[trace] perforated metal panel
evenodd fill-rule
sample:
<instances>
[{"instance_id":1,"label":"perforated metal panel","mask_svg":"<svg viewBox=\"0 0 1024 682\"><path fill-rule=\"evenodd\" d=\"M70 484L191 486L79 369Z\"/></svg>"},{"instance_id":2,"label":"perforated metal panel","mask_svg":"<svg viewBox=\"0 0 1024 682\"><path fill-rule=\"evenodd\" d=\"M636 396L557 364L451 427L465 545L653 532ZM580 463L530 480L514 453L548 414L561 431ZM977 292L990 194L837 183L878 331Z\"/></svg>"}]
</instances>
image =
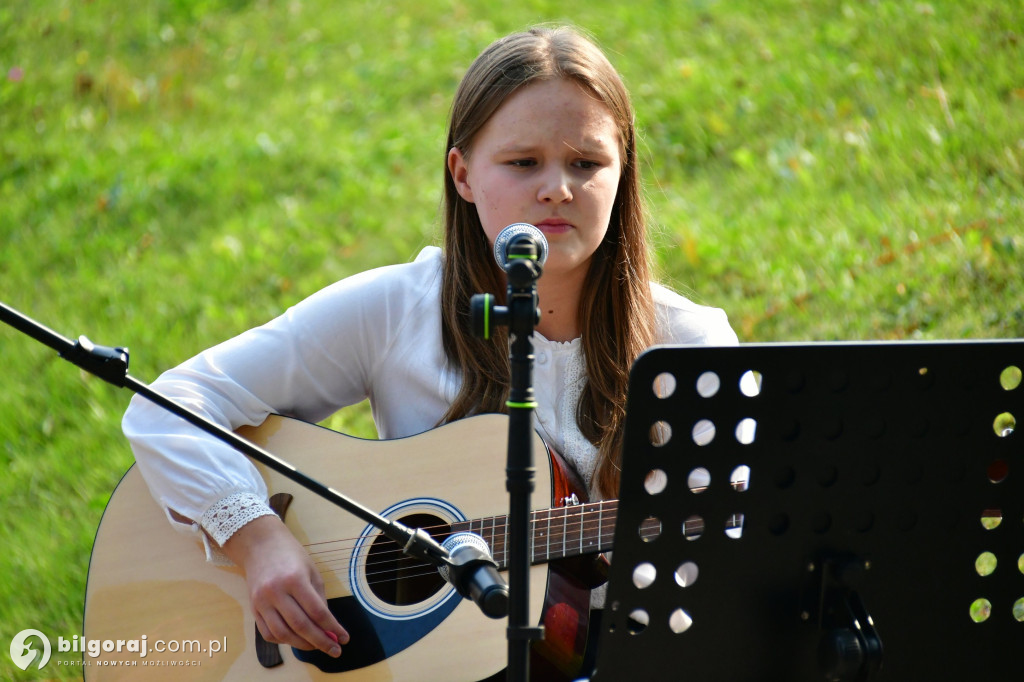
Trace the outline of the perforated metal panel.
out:
<instances>
[{"instance_id":1,"label":"perforated metal panel","mask_svg":"<svg viewBox=\"0 0 1024 682\"><path fill-rule=\"evenodd\" d=\"M884 646L880 673L846 672L835 679L922 680L1007 680L1024 678L1020 648L1024 640L1024 430L1013 430L1024 413L1024 341L989 342L751 345L731 348L661 347L641 356L632 371L620 503L608 600L595 680L823 680L818 654L823 634L872 627L866 618L846 616L846 604L861 600Z\"/></svg>"}]
</instances>

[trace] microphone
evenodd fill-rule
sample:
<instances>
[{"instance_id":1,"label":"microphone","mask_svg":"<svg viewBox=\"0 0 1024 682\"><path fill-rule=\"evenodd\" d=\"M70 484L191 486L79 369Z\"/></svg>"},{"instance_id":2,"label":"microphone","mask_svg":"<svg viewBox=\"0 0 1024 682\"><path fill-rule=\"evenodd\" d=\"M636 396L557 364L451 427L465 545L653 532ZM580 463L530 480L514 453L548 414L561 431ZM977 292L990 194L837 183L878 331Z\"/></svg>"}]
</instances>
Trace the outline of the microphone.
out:
<instances>
[{"instance_id":1,"label":"microphone","mask_svg":"<svg viewBox=\"0 0 1024 682\"><path fill-rule=\"evenodd\" d=\"M500 268L505 269L509 259L510 247L514 244L524 240L531 240L536 244L537 262L542 267L546 260L548 252L548 243L543 233L533 225L526 223L514 223L502 229L495 239L493 254Z\"/></svg>"},{"instance_id":2,"label":"microphone","mask_svg":"<svg viewBox=\"0 0 1024 682\"><path fill-rule=\"evenodd\" d=\"M488 617L495 619L503 618L508 614L509 596L508 586L497 571L497 564L491 556L486 541L480 536L474 533L462 532L451 535L441 544L449 553L449 563L440 566L439 571L444 580L453 586L461 596L471 598Z\"/></svg>"}]
</instances>

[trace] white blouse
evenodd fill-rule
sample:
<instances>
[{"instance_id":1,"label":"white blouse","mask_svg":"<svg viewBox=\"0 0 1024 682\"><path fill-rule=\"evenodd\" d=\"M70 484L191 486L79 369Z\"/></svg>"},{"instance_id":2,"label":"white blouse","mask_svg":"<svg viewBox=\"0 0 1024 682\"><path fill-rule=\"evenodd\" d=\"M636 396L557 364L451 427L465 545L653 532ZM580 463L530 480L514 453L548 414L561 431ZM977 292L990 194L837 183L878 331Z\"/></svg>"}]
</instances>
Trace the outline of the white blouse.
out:
<instances>
[{"instance_id":1,"label":"white blouse","mask_svg":"<svg viewBox=\"0 0 1024 682\"><path fill-rule=\"evenodd\" d=\"M411 263L382 267L346 278L309 297L270 322L205 351L159 377L152 388L228 428L260 424L271 412L318 423L339 409L369 399L380 439L412 436L435 427L458 392L459 374L448 365L441 343L440 293L442 258L440 248L428 247ZM211 561L224 559L201 530L205 529L219 546L250 520L271 513L263 480L246 456L137 395L125 413L122 425L150 491L178 530L202 537ZM552 342L535 333L535 424L540 435L574 467L590 489L597 451L576 427L575 410L585 380L580 338L566 343ZM736 345L737 338L722 310L699 305L659 285L651 284L657 313L658 343ZM185 524L171 516L171 510L198 523Z\"/></svg>"}]
</instances>

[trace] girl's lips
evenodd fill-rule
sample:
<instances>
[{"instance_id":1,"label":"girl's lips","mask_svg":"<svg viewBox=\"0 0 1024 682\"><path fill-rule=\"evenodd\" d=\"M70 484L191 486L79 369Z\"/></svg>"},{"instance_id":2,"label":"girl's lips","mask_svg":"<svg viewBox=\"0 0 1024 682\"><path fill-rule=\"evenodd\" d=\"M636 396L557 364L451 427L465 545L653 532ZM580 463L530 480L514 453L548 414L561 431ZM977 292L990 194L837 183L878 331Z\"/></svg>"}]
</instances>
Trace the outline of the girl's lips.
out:
<instances>
[{"instance_id":1,"label":"girl's lips","mask_svg":"<svg viewBox=\"0 0 1024 682\"><path fill-rule=\"evenodd\" d=\"M569 223L563 220L553 220L549 219L538 223L534 225L544 233L558 234L567 232L573 229L573 226Z\"/></svg>"}]
</instances>

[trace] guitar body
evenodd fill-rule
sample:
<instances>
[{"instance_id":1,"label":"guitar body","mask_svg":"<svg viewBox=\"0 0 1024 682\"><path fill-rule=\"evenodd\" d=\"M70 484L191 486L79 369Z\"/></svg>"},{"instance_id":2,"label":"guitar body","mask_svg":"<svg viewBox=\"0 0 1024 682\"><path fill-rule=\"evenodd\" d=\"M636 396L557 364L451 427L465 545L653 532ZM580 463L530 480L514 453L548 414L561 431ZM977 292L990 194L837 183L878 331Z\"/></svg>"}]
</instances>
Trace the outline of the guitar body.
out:
<instances>
[{"instance_id":1,"label":"guitar body","mask_svg":"<svg viewBox=\"0 0 1024 682\"><path fill-rule=\"evenodd\" d=\"M87 583L84 640L144 640L148 654L125 650L84 656L86 680L138 679L140 668L148 679L256 680L331 680L349 682L396 680L471 682L501 673L507 662L506 620L489 619L436 576L436 568L412 565L413 559L391 560L399 554L375 529L271 470L258 465L272 495L292 496L282 515L289 528L310 553L323 576L329 605L352 638L339 660L266 643L271 655L257 653L257 636L244 577L238 568L211 565L196 539L173 531L133 465L111 497L97 532ZM507 515L508 497L505 487L507 416L485 415L455 422L412 438L383 441L357 439L299 421L272 415L260 428L242 428L239 433L317 480L343 492L381 515L436 534L472 520L469 530L480 533L475 524ZM571 634L566 627L572 619L564 605L544 604L549 588L548 566L540 563L530 570L530 615L549 614L556 629L545 643L552 677L572 678L583 650L565 651L585 640L588 591L552 570L551 596L582 610ZM537 466L534 508L547 508L570 492L558 464L542 466L548 449L537 436L535 446ZM280 664L273 664L274 649L280 652Z\"/></svg>"}]
</instances>

